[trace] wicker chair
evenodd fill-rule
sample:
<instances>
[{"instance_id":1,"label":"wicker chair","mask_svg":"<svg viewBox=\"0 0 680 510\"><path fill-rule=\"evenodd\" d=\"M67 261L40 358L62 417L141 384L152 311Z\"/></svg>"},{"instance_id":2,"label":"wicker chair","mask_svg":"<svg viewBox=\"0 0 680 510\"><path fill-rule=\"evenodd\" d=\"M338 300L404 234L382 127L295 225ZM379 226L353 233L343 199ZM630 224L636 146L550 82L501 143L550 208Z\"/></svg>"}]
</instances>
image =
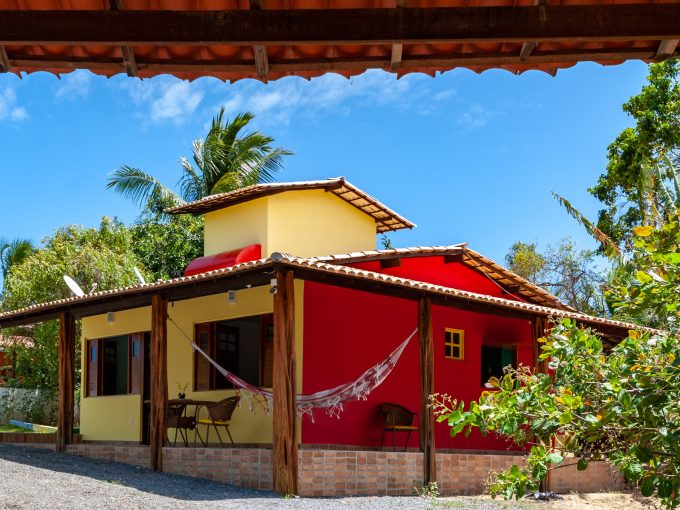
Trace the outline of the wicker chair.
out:
<instances>
[{"instance_id":1,"label":"wicker chair","mask_svg":"<svg viewBox=\"0 0 680 510\"><path fill-rule=\"evenodd\" d=\"M206 440L204 441L197 426L196 431L198 437L204 446L208 446L210 426L214 428L221 445L225 445L219 432L218 427L224 427L232 444L234 443L233 439L229 430L229 423L233 413L240 400L239 396L232 396L215 403L198 407L196 413L197 425L201 425L207 425ZM208 418L200 418L200 410L204 408L207 410Z\"/></svg>"},{"instance_id":2,"label":"wicker chair","mask_svg":"<svg viewBox=\"0 0 680 510\"><path fill-rule=\"evenodd\" d=\"M418 426L413 424L417 422L418 414L400 405L391 403L385 403L380 406L380 410L385 414L385 424L382 435L380 449L382 450L386 433L391 430L393 437L393 450L396 451L396 432L407 432L406 441L403 450L406 451L411 433L418 430Z\"/></svg>"}]
</instances>

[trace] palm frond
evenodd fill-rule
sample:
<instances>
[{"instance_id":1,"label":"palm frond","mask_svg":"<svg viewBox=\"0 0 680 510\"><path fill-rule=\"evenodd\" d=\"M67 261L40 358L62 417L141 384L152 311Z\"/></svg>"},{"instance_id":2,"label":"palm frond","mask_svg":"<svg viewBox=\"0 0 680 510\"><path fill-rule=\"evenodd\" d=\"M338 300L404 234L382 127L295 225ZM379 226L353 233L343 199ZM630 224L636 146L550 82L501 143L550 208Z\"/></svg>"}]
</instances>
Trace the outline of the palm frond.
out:
<instances>
[{"instance_id":1,"label":"palm frond","mask_svg":"<svg viewBox=\"0 0 680 510\"><path fill-rule=\"evenodd\" d=\"M123 166L115 171L107 183L106 188L111 189L132 200L142 205L146 205L152 199L159 201L180 204L184 202L180 197L155 178L139 169L127 166Z\"/></svg>"},{"instance_id":2,"label":"palm frond","mask_svg":"<svg viewBox=\"0 0 680 510\"><path fill-rule=\"evenodd\" d=\"M553 196L567 212L571 216L580 224L585 228L588 233L592 236L602 245L604 253L611 259L616 259L625 264L627 261L623 253L616 243L608 236L598 228L566 199L557 193L552 191Z\"/></svg>"},{"instance_id":3,"label":"palm frond","mask_svg":"<svg viewBox=\"0 0 680 510\"><path fill-rule=\"evenodd\" d=\"M203 181L202 177L185 157L181 157L180 162L183 172L178 184L178 185L182 199L188 202L199 199L205 195L203 185ZM194 144L194 151L199 150L196 145L201 143L197 140Z\"/></svg>"}]
</instances>

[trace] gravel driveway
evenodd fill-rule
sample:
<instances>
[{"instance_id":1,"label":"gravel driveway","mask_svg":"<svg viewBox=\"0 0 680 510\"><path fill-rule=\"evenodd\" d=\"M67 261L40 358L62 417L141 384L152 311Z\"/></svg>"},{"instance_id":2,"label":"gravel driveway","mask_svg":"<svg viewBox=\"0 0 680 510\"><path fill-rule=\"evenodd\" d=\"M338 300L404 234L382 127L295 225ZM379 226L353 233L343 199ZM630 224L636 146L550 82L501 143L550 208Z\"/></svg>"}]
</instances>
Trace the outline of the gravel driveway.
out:
<instances>
[{"instance_id":1,"label":"gravel driveway","mask_svg":"<svg viewBox=\"0 0 680 510\"><path fill-rule=\"evenodd\" d=\"M74 508L95 509L260 509L341 509L345 510L358 509L382 510L387 509L431 509L466 508L484 510L523 508L506 502L473 501L451 498L432 500L416 497L368 497L312 499L285 499L271 492L246 489L189 477L159 473L129 465L66 455L59 455L49 450L0 443L0 509L70 509Z\"/></svg>"}]
</instances>

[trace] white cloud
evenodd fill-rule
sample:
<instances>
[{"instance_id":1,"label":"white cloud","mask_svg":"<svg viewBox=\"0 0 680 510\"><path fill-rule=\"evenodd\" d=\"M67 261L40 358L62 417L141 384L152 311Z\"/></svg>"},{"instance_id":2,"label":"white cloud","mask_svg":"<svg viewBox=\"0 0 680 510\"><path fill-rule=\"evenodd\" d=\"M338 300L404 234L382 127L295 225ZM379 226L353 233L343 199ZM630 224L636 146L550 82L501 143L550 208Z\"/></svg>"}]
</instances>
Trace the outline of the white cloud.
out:
<instances>
[{"instance_id":1,"label":"white cloud","mask_svg":"<svg viewBox=\"0 0 680 510\"><path fill-rule=\"evenodd\" d=\"M205 95L203 87L199 82L190 82L168 77L157 77L146 80L126 80L121 83L121 87L127 90L133 102L147 111L142 114L154 123L171 122L177 124L184 123L196 110L202 101Z\"/></svg>"},{"instance_id":2,"label":"white cloud","mask_svg":"<svg viewBox=\"0 0 680 510\"><path fill-rule=\"evenodd\" d=\"M487 125L490 120L500 114L500 112L491 111L476 103L472 103L467 109L458 116L457 121L458 124L467 128L472 129L482 128Z\"/></svg>"},{"instance_id":3,"label":"white cloud","mask_svg":"<svg viewBox=\"0 0 680 510\"><path fill-rule=\"evenodd\" d=\"M28 118L28 111L23 107L17 105L17 96L15 90L9 87L0 90L0 122L9 119L9 121L18 123Z\"/></svg>"},{"instance_id":4,"label":"white cloud","mask_svg":"<svg viewBox=\"0 0 680 510\"><path fill-rule=\"evenodd\" d=\"M94 75L88 71L82 70L78 70L62 76L55 93L55 97L68 100L74 100L78 98L87 96L90 92L91 88L91 83Z\"/></svg>"},{"instance_id":5,"label":"white cloud","mask_svg":"<svg viewBox=\"0 0 680 510\"><path fill-rule=\"evenodd\" d=\"M331 112L345 114L351 110L350 101L354 101L354 106L367 106L371 105L392 106L402 109L408 109L419 94L412 86L414 82L424 77L410 75L398 80L393 74L372 70L349 80L337 74L328 74L308 81L297 77L286 78L266 84L251 82L239 82L231 87L232 93L222 104L229 115L241 111L250 111L256 114L266 114L266 122L288 124L294 115L310 116Z\"/></svg>"}]
</instances>

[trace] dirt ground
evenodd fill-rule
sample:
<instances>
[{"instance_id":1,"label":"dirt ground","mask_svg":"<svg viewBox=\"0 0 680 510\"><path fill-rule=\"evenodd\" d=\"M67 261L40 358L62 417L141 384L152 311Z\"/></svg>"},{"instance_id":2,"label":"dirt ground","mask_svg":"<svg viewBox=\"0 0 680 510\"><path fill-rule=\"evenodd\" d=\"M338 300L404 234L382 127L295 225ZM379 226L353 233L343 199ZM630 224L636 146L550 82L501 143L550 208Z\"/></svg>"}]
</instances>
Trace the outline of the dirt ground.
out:
<instances>
[{"instance_id":1,"label":"dirt ground","mask_svg":"<svg viewBox=\"0 0 680 510\"><path fill-rule=\"evenodd\" d=\"M604 492L602 493L574 494L562 495L563 499L546 502L542 501L534 501L526 499L516 502L504 501L499 499L493 500L499 508L520 508L530 510L657 510L661 508L654 500L629 493ZM441 500L433 503L433 510L440 508L474 508L478 506L483 506L483 502L491 501L488 496L476 496L474 497L460 497L453 501ZM458 502L461 502L466 506L461 506Z\"/></svg>"}]
</instances>

